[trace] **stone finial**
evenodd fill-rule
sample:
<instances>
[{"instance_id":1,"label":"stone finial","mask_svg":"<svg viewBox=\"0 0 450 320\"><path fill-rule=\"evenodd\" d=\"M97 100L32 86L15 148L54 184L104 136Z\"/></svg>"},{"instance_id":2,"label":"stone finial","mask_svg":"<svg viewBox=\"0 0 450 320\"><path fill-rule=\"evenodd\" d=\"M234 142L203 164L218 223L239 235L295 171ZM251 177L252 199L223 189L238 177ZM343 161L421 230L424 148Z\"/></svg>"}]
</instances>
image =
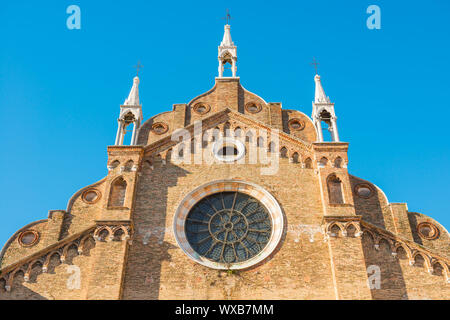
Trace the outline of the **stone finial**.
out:
<instances>
[{"instance_id":1,"label":"stone finial","mask_svg":"<svg viewBox=\"0 0 450 320\"><path fill-rule=\"evenodd\" d=\"M139 100L139 88L138 90L139 83L139 79L136 75L133 80L133 85L129 94L128 98L125 100L124 105L127 106L138 106L140 105Z\"/></svg>"}]
</instances>

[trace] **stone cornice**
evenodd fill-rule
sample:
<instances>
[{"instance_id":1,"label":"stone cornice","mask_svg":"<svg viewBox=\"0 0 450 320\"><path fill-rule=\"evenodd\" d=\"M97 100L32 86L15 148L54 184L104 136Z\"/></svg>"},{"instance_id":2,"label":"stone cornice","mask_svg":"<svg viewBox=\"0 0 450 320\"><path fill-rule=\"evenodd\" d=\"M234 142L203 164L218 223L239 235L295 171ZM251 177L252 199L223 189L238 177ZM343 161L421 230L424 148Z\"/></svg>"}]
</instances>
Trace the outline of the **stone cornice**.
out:
<instances>
[{"instance_id":1,"label":"stone cornice","mask_svg":"<svg viewBox=\"0 0 450 320\"><path fill-rule=\"evenodd\" d=\"M57 254L61 262L64 262L69 249L75 245L79 254L83 253L86 240L91 237L96 241L112 241L119 230L121 232L119 241L129 240L132 234L132 230L131 221L127 220L121 221L96 221L95 224L87 228L82 231L67 237L48 246L38 251L7 266L0 270L0 279L3 279L7 282L5 287L8 292L11 288L16 272L23 270L25 281L28 281L31 272L34 265L39 262L42 268L42 272L47 272L47 268L51 258L55 254Z\"/></svg>"},{"instance_id":2,"label":"stone cornice","mask_svg":"<svg viewBox=\"0 0 450 320\"><path fill-rule=\"evenodd\" d=\"M384 238L393 241L391 244L395 245L397 243L407 245L412 252L417 251L427 254L431 258L436 260L440 260L444 262L448 265L450 265L450 259L446 257L442 256L419 244L413 241L404 238L393 233L362 220L361 223L363 230L368 230L372 232L375 232L379 238L378 241Z\"/></svg>"}]
</instances>

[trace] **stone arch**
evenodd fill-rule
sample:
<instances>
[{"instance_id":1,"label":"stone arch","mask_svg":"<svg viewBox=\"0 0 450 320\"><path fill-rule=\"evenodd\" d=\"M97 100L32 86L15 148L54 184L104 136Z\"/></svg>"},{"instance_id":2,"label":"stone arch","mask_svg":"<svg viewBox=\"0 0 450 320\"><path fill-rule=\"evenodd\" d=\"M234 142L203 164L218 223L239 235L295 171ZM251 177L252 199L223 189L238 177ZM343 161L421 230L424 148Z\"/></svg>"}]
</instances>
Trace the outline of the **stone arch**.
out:
<instances>
[{"instance_id":1,"label":"stone arch","mask_svg":"<svg viewBox=\"0 0 450 320\"><path fill-rule=\"evenodd\" d=\"M24 280L28 282L34 280L40 272L41 274L42 272L43 263L41 259L37 259L29 263L26 271L24 275Z\"/></svg>"},{"instance_id":2,"label":"stone arch","mask_svg":"<svg viewBox=\"0 0 450 320\"><path fill-rule=\"evenodd\" d=\"M280 150L280 157L283 158L288 158L288 152L287 148L283 146Z\"/></svg>"},{"instance_id":3,"label":"stone arch","mask_svg":"<svg viewBox=\"0 0 450 320\"><path fill-rule=\"evenodd\" d=\"M264 147L264 138L260 136L259 136L257 140L257 147L261 147L260 148Z\"/></svg>"},{"instance_id":4,"label":"stone arch","mask_svg":"<svg viewBox=\"0 0 450 320\"><path fill-rule=\"evenodd\" d=\"M299 154L296 152L295 151L292 155L291 159L292 163L299 163Z\"/></svg>"},{"instance_id":5,"label":"stone arch","mask_svg":"<svg viewBox=\"0 0 450 320\"><path fill-rule=\"evenodd\" d=\"M304 164L304 165L306 169L312 169L312 162L311 157L310 159L309 157L305 159Z\"/></svg>"},{"instance_id":6,"label":"stone arch","mask_svg":"<svg viewBox=\"0 0 450 320\"><path fill-rule=\"evenodd\" d=\"M328 176L326 181L327 181L328 192L329 198L329 203L332 204L343 204L344 202L344 198L343 185L342 181L337 175L333 173Z\"/></svg>"},{"instance_id":7,"label":"stone arch","mask_svg":"<svg viewBox=\"0 0 450 320\"><path fill-rule=\"evenodd\" d=\"M127 186L127 182L122 178L124 177L117 177L111 184L109 199L108 204L109 207L123 207L125 202L125 198Z\"/></svg>"},{"instance_id":8,"label":"stone arch","mask_svg":"<svg viewBox=\"0 0 450 320\"><path fill-rule=\"evenodd\" d=\"M72 242L64 246L61 257L60 258L62 262L66 262L71 263L67 258L73 258L73 256L69 254L71 249L75 249L75 251L77 255L79 254L78 245L76 242Z\"/></svg>"},{"instance_id":9,"label":"stone arch","mask_svg":"<svg viewBox=\"0 0 450 320\"><path fill-rule=\"evenodd\" d=\"M333 165L336 168L342 168L343 162L342 158L339 156L334 160Z\"/></svg>"},{"instance_id":10,"label":"stone arch","mask_svg":"<svg viewBox=\"0 0 450 320\"><path fill-rule=\"evenodd\" d=\"M61 255L59 251L54 251L50 253L49 253L46 257L42 268L44 273L47 272L48 272L48 268L52 260L52 258L56 256L60 264L61 262Z\"/></svg>"},{"instance_id":11,"label":"stone arch","mask_svg":"<svg viewBox=\"0 0 450 320\"><path fill-rule=\"evenodd\" d=\"M356 223L352 221L349 221L351 222L347 222L344 226L344 229L347 235L348 236L353 237L357 237L361 235L362 235L361 229L359 225L359 224Z\"/></svg>"},{"instance_id":12,"label":"stone arch","mask_svg":"<svg viewBox=\"0 0 450 320\"><path fill-rule=\"evenodd\" d=\"M231 136L231 126L230 122L227 121L223 126L223 136L226 137Z\"/></svg>"},{"instance_id":13,"label":"stone arch","mask_svg":"<svg viewBox=\"0 0 450 320\"><path fill-rule=\"evenodd\" d=\"M124 169L125 167L125 171L131 171L134 165L134 161L130 159L131 160L128 160L125 164Z\"/></svg>"},{"instance_id":14,"label":"stone arch","mask_svg":"<svg viewBox=\"0 0 450 320\"><path fill-rule=\"evenodd\" d=\"M276 146L274 141L271 141L268 146L268 152L272 153L275 152L276 152Z\"/></svg>"},{"instance_id":15,"label":"stone arch","mask_svg":"<svg viewBox=\"0 0 450 320\"><path fill-rule=\"evenodd\" d=\"M255 130L251 129L247 131L245 135L245 142L249 142L247 143L252 144L254 143L253 139L254 141L255 133L256 133Z\"/></svg>"},{"instance_id":16,"label":"stone arch","mask_svg":"<svg viewBox=\"0 0 450 320\"><path fill-rule=\"evenodd\" d=\"M333 237L339 237L340 234L343 233L343 229L344 231L342 224L338 222L332 222L334 223L330 223L327 228L327 234Z\"/></svg>"},{"instance_id":17,"label":"stone arch","mask_svg":"<svg viewBox=\"0 0 450 320\"><path fill-rule=\"evenodd\" d=\"M431 260L428 255L418 250L417 250L413 253L412 258L413 262L414 260L414 265L420 267L424 267L430 272L432 271L431 264ZM423 266L422 263L421 258L423 261Z\"/></svg>"},{"instance_id":18,"label":"stone arch","mask_svg":"<svg viewBox=\"0 0 450 320\"><path fill-rule=\"evenodd\" d=\"M326 157L322 157L319 162L319 166L322 167L326 167L328 163L328 159Z\"/></svg>"},{"instance_id":19,"label":"stone arch","mask_svg":"<svg viewBox=\"0 0 450 320\"><path fill-rule=\"evenodd\" d=\"M108 226L103 226L101 227L96 229L94 233L94 239L97 241L108 241L112 239L113 234L111 228Z\"/></svg>"},{"instance_id":20,"label":"stone arch","mask_svg":"<svg viewBox=\"0 0 450 320\"><path fill-rule=\"evenodd\" d=\"M79 243L78 250L78 252L80 255L84 252L87 240L92 237L90 234L85 235L83 238L82 237Z\"/></svg>"},{"instance_id":21,"label":"stone arch","mask_svg":"<svg viewBox=\"0 0 450 320\"><path fill-rule=\"evenodd\" d=\"M402 249L405 253L405 258L409 260L411 260L412 256L411 251L407 245L403 243L399 242L395 244L393 252L396 253L398 258L402 259L401 252L400 252Z\"/></svg>"},{"instance_id":22,"label":"stone arch","mask_svg":"<svg viewBox=\"0 0 450 320\"><path fill-rule=\"evenodd\" d=\"M431 264L432 270L434 275L443 276L447 277L448 275L448 270L446 270L446 265L444 262L435 259Z\"/></svg>"},{"instance_id":23,"label":"stone arch","mask_svg":"<svg viewBox=\"0 0 450 320\"><path fill-rule=\"evenodd\" d=\"M234 130L234 135L237 139L238 138L242 137L243 131L238 125Z\"/></svg>"},{"instance_id":24,"label":"stone arch","mask_svg":"<svg viewBox=\"0 0 450 320\"><path fill-rule=\"evenodd\" d=\"M130 238L129 233L127 228L123 226L118 226L114 228L113 228L111 232L113 236L114 240L118 240L122 241Z\"/></svg>"},{"instance_id":25,"label":"stone arch","mask_svg":"<svg viewBox=\"0 0 450 320\"><path fill-rule=\"evenodd\" d=\"M120 161L118 160L113 160L110 164L109 166L111 170L112 170L119 166L120 165Z\"/></svg>"}]
</instances>

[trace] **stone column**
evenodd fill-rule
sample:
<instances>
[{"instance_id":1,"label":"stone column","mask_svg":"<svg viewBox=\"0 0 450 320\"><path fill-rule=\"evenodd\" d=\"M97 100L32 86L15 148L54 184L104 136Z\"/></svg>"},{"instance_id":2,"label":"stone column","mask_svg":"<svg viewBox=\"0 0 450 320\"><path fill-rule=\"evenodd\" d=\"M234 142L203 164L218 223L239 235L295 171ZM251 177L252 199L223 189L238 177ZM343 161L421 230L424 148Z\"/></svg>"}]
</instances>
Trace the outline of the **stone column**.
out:
<instances>
[{"instance_id":1,"label":"stone column","mask_svg":"<svg viewBox=\"0 0 450 320\"><path fill-rule=\"evenodd\" d=\"M116 136L115 145L121 145L121 140L123 139L121 139L123 127L122 121L120 118L118 121L118 128Z\"/></svg>"},{"instance_id":2,"label":"stone column","mask_svg":"<svg viewBox=\"0 0 450 320\"><path fill-rule=\"evenodd\" d=\"M136 143L135 138L136 140L136 133L138 125L138 121L136 119L133 123L133 128L131 140L131 145L135 145Z\"/></svg>"},{"instance_id":3,"label":"stone column","mask_svg":"<svg viewBox=\"0 0 450 320\"><path fill-rule=\"evenodd\" d=\"M316 119L316 126L318 133L318 138L319 142L323 142L323 135L322 130L321 123L320 119Z\"/></svg>"},{"instance_id":4,"label":"stone column","mask_svg":"<svg viewBox=\"0 0 450 320\"><path fill-rule=\"evenodd\" d=\"M236 61L234 58L232 61L232 76L235 77L236 77Z\"/></svg>"},{"instance_id":5,"label":"stone column","mask_svg":"<svg viewBox=\"0 0 450 320\"><path fill-rule=\"evenodd\" d=\"M219 73L219 77L223 77L223 65L222 60L219 59L219 65L218 69Z\"/></svg>"},{"instance_id":6,"label":"stone column","mask_svg":"<svg viewBox=\"0 0 450 320\"><path fill-rule=\"evenodd\" d=\"M339 137L337 128L336 117L332 117L331 120L332 127L333 139L335 142L339 142Z\"/></svg>"}]
</instances>

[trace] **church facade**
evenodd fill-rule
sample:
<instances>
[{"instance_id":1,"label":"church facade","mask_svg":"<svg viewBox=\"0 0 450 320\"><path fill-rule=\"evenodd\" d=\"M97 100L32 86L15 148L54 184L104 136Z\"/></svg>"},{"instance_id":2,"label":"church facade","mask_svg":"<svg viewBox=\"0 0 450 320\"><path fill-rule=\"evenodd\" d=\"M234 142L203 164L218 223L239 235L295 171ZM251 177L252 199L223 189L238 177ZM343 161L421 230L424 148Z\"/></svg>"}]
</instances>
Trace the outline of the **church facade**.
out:
<instances>
[{"instance_id":1,"label":"church facade","mask_svg":"<svg viewBox=\"0 0 450 320\"><path fill-rule=\"evenodd\" d=\"M349 173L347 152L349 144L340 140L334 104L326 95L319 75L314 76L315 92L311 118L300 111L283 109L281 103L271 103L244 88L237 76L237 49L231 38L230 27L227 23L218 52L219 70L213 88L184 104L174 104L172 110L154 116L144 121L139 96L139 78L135 76L130 94L120 109L115 145L108 147L107 175L103 179L76 192L69 201L66 210L51 210L47 219L30 223L12 235L0 253L0 299L397 299L450 299L450 240L448 231L430 216L408 210L406 203L390 203L381 189L372 183ZM224 67L231 65L231 76L224 76ZM125 146L126 132L131 132L130 144Z\"/></svg>"}]
</instances>

